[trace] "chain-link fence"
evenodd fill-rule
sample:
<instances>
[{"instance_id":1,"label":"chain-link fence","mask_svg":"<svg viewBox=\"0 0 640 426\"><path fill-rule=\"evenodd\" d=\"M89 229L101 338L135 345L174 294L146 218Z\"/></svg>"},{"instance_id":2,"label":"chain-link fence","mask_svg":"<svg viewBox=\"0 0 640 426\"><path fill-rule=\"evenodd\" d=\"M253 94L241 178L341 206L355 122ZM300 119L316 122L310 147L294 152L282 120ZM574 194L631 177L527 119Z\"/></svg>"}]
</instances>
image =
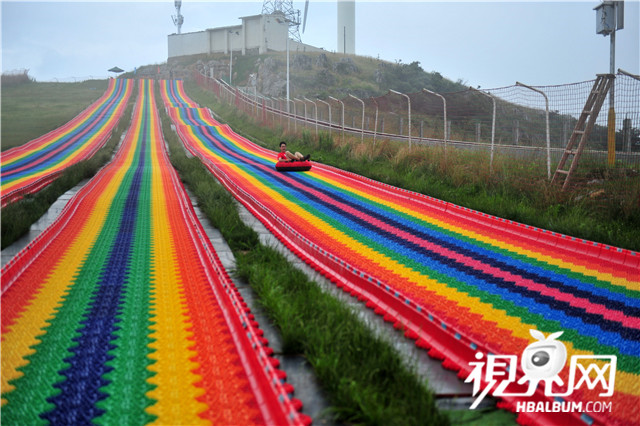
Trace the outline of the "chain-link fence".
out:
<instances>
[{"instance_id":1,"label":"chain-link fence","mask_svg":"<svg viewBox=\"0 0 640 426\"><path fill-rule=\"evenodd\" d=\"M195 73L198 83L214 91L222 100L233 104L258 118L268 125L279 125L294 131L305 128L310 131L340 132L373 139L386 138L405 141L410 144L425 144L485 151L492 162L494 152L529 161L546 163L549 174L553 173L582 112L596 80L553 86L530 86L520 83L512 86L486 90L470 89L449 93L435 93L425 89L420 92L407 94L391 91L380 97L360 99L351 94L341 99L294 97L290 99L265 97L256 92L255 87L230 87L225 82ZM617 165L636 169L640 167L640 77L619 70L615 77L615 159ZM607 165L609 99L607 95L586 144L581 161L600 161Z\"/></svg>"}]
</instances>

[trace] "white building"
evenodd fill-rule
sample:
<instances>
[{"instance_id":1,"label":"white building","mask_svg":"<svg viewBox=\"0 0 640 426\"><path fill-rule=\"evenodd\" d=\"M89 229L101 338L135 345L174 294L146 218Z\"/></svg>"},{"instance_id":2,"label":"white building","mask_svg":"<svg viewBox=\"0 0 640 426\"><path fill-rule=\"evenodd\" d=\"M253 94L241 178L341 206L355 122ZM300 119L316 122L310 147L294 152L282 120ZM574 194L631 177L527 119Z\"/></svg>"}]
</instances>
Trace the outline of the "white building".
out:
<instances>
[{"instance_id":1,"label":"white building","mask_svg":"<svg viewBox=\"0 0 640 426\"><path fill-rule=\"evenodd\" d=\"M220 53L229 54L231 50L239 52L243 55L249 50L261 54L270 51L286 51L287 47L288 24L283 19L282 15L273 14L271 15L258 15L241 17L242 25L215 28L191 33L174 34L168 35L168 58L190 55ZM289 44L290 51L323 51L323 49L300 43L290 39Z\"/></svg>"}]
</instances>

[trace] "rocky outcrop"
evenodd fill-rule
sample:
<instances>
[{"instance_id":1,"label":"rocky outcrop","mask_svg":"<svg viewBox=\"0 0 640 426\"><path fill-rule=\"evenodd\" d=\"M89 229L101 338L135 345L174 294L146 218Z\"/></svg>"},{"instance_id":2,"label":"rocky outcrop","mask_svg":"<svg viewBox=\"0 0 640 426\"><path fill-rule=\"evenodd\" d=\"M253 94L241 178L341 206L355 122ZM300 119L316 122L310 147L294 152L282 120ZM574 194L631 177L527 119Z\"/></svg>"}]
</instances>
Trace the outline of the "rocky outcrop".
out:
<instances>
[{"instance_id":1,"label":"rocky outcrop","mask_svg":"<svg viewBox=\"0 0 640 426\"><path fill-rule=\"evenodd\" d=\"M335 84L340 75L348 75L361 72L358 67L350 57L343 57L338 61L333 63L325 53L317 55L296 54L292 56L290 65L292 74L299 71L306 72L316 70L315 77L315 82L320 90ZM285 96L286 92L286 62L268 56L263 62L258 61L257 68L257 90L266 96L275 97ZM290 86L290 91L294 91L295 78L291 75Z\"/></svg>"},{"instance_id":2,"label":"rocky outcrop","mask_svg":"<svg viewBox=\"0 0 640 426\"><path fill-rule=\"evenodd\" d=\"M348 57L343 57L338 62L334 63L333 67L333 71L339 74L346 75L357 73L359 72L359 69L352 59Z\"/></svg>"},{"instance_id":3,"label":"rocky outcrop","mask_svg":"<svg viewBox=\"0 0 640 426\"><path fill-rule=\"evenodd\" d=\"M292 59L291 66L292 70L301 71L308 71L313 69L313 61L310 56L299 54L295 54Z\"/></svg>"},{"instance_id":4,"label":"rocky outcrop","mask_svg":"<svg viewBox=\"0 0 640 426\"><path fill-rule=\"evenodd\" d=\"M286 94L286 64L284 64L279 60L272 57L268 57L263 61L259 61L257 64L258 71L257 73L256 86L259 92L268 97L279 97Z\"/></svg>"},{"instance_id":5,"label":"rocky outcrop","mask_svg":"<svg viewBox=\"0 0 640 426\"><path fill-rule=\"evenodd\" d=\"M330 68L330 62L326 54L322 52L316 59L316 61L315 66L322 69L326 69Z\"/></svg>"}]
</instances>

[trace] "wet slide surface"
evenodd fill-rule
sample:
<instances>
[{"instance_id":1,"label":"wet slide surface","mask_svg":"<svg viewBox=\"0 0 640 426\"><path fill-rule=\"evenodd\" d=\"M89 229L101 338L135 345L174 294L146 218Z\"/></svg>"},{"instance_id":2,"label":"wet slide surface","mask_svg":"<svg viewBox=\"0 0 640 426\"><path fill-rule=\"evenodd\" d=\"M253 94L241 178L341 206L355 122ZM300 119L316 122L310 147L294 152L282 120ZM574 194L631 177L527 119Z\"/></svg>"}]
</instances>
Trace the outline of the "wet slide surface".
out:
<instances>
[{"instance_id":1,"label":"wet slide surface","mask_svg":"<svg viewBox=\"0 0 640 426\"><path fill-rule=\"evenodd\" d=\"M7 424L147 424L306 424L309 420L299 413L300 403L291 397L292 391L259 328L220 262L193 211L189 200L167 156L155 104L153 81L140 81L132 124L114 160L96 175L67 205L58 219L2 270L2 421Z\"/></svg>"},{"instance_id":2,"label":"wet slide surface","mask_svg":"<svg viewBox=\"0 0 640 426\"><path fill-rule=\"evenodd\" d=\"M562 330L560 340L567 349L567 365L558 375L566 387L553 390L564 397L549 396L540 383L535 394L523 399L536 402L573 401L602 401L611 404L609 412L533 413L519 412L519 423L630 424L640 419L638 404L640 396L640 254L631 251L582 240L497 218L316 163L308 173L280 173L275 170L276 152L262 148L215 121L207 109L200 108L187 97L180 81L163 81L161 94L184 145L255 215L287 246L342 288L363 301L424 348L463 378L470 376L476 353L520 356L527 346L535 342L529 330L538 330L546 336ZM617 357L614 394L602 397L605 376L595 377L596 369L588 369L591 378L569 389L569 360L580 355L592 361L602 371L607 368L600 355ZM520 399L503 395L501 406L513 410ZM485 388L492 377L482 376L481 388ZM525 374L517 361L517 379Z\"/></svg>"},{"instance_id":3,"label":"wet slide surface","mask_svg":"<svg viewBox=\"0 0 640 426\"><path fill-rule=\"evenodd\" d=\"M54 180L65 168L90 157L104 145L125 110L133 89L133 81L125 79L110 79L108 88L103 96L68 123L24 145L3 152L1 162L1 202L3 206L27 194L36 192Z\"/></svg>"}]
</instances>

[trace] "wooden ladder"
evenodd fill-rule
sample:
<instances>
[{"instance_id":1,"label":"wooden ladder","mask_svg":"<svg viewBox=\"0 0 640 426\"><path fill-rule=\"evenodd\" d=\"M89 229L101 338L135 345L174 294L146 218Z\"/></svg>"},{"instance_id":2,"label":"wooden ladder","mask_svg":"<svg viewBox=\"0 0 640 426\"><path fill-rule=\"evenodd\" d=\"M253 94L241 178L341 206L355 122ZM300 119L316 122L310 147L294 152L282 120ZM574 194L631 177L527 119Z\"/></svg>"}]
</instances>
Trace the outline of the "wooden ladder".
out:
<instances>
[{"instance_id":1,"label":"wooden ladder","mask_svg":"<svg viewBox=\"0 0 640 426\"><path fill-rule=\"evenodd\" d=\"M563 178L562 190L565 190L569 185L570 179L578 164L578 161L582 153L589 135L593 128L605 98L615 78L614 74L598 74L592 89L588 97L583 110L577 122L552 179L552 183L556 183L560 184ZM576 142L578 142L575 149Z\"/></svg>"}]
</instances>

